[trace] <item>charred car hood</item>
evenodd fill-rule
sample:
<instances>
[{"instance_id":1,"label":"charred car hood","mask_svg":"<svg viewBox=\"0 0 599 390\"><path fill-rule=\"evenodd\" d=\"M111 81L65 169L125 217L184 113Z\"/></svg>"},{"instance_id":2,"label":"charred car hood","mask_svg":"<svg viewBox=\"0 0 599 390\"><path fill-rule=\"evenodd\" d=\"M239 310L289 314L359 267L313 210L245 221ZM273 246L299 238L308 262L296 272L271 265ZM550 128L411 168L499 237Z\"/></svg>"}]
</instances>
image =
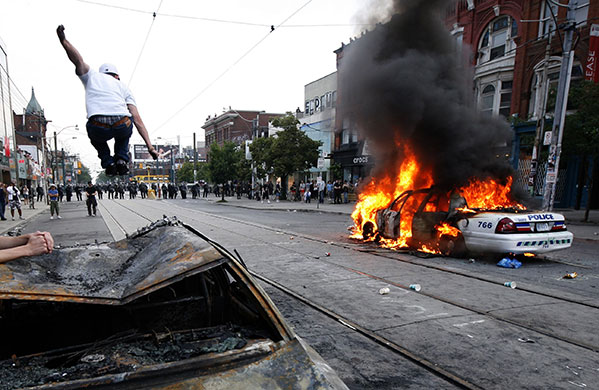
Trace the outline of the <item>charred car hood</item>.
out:
<instances>
[{"instance_id":1,"label":"charred car hood","mask_svg":"<svg viewBox=\"0 0 599 390\"><path fill-rule=\"evenodd\" d=\"M224 260L222 255L207 242L200 239L187 229L167 221L161 221L137 233L134 237L116 242L61 248L49 254L32 258L23 258L4 264L0 264L0 299L64 301L120 305L157 289L200 271L211 264L218 264L219 260Z\"/></svg>"}]
</instances>

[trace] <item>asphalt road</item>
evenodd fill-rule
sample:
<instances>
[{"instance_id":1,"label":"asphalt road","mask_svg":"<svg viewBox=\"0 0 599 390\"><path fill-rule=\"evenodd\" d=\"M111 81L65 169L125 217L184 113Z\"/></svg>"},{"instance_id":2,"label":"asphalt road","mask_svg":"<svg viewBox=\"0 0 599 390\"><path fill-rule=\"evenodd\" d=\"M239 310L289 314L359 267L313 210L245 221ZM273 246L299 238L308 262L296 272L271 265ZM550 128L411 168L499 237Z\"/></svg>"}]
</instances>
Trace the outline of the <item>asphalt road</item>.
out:
<instances>
[{"instance_id":1,"label":"asphalt road","mask_svg":"<svg viewBox=\"0 0 599 390\"><path fill-rule=\"evenodd\" d=\"M252 271L276 282L315 305L327 309L328 316L268 284L263 284L283 314L299 335L308 341L333 367L351 389L452 388L457 386L446 379L454 378L462 387L495 389L512 388L547 389L599 388L599 335L596 328L599 321L597 242L576 241L572 250L552 254L549 259L526 259L521 269L497 268L495 258L462 259L430 257L386 250L347 239L350 216L331 213L247 209L195 200L140 200L100 201L100 212L115 239L165 215L178 217L232 250L237 249ZM519 287L511 290L502 284L507 281L516 281ZM563 275L576 271L581 275L575 279L563 279ZM408 285L420 283L422 292L411 291ZM56 235L68 245L73 235ZM390 294L380 295L379 289L389 287ZM67 215L60 223L69 227ZM396 348L384 347L384 339ZM354 329L363 329L368 335L358 333ZM63 228L52 224L57 233Z\"/></svg>"}]
</instances>

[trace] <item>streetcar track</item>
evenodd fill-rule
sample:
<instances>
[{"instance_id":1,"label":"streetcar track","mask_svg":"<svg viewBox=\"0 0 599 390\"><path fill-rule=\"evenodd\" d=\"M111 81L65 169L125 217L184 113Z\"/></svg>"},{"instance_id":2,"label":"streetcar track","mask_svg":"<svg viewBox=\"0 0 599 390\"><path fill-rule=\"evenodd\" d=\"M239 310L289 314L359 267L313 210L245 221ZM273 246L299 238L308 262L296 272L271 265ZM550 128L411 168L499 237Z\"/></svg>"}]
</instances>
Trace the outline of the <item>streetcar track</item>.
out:
<instances>
[{"instance_id":1,"label":"streetcar track","mask_svg":"<svg viewBox=\"0 0 599 390\"><path fill-rule=\"evenodd\" d=\"M424 295L432 299L487 317L519 327L564 342L595 352L599 352L598 346L591 345L524 324L512 319L499 316L494 314L494 311L487 311L478 309L434 294L420 291L419 294ZM334 243L302 234L288 232L278 229L258 224L212 214L204 211L196 210L169 203L169 206L206 215L214 218L223 219L233 222L277 232L283 231L283 233L322 243L337 245ZM306 258L315 259L315 257L293 249L262 240L256 235L249 236L233 230L224 228L193 217L186 214L187 218L215 228L258 241L292 252ZM338 267L362 276L404 289L409 290L409 286L399 283L346 266L335 263L321 258L316 258L320 261L336 267ZM494 284L501 284L488 279L471 275L453 270L449 270L437 266L421 264L410 260L406 260L380 255L383 257L414 265L437 270ZM570 303L580 304L595 309L599 308L595 305L589 304L528 289L518 288L520 290L539 295ZM119 203L122 207L151 222L153 221L134 210ZM338 246L351 250L357 250L341 244Z\"/></svg>"},{"instance_id":2,"label":"streetcar track","mask_svg":"<svg viewBox=\"0 0 599 390\"><path fill-rule=\"evenodd\" d=\"M360 252L367 252L367 250L363 250L362 247L357 248L352 245L346 243L334 242L315 237L302 233L291 232L286 230L267 226L252 222L245 221L210 213L203 211L180 206L175 204L168 205L185 210L197 212L209 216L263 229L290 235L321 243L328 244L350 250ZM440 271L478 280L497 285L503 285L504 282L478 275L474 275L468 272L459 270L445 268L445 267L432 264L425 264L409 259L403 258L401 253L393 252L377 252L379 251L370 254L380 257ZM597 309L599 309L599 304L595 304L581 300L562 297L523 286L518 286L519 290L563 301L569 303L573 303ZM223 228L212 224L211 226L221 229ZM240 233L225 229L223 229L236 234ZM337 266L344 267L335 263L331 263ZM315 258L313 256L305 255L311 258ZM204 221L198 221L202 223L207 223ZM197 221L197 219L189 217L190 218ZM252 235L251 238L256 239Z\"/></svg>"},{"instance_id":3,"label":"streetcar track","mask_svg":"<svg viewBox=\"0 0 599 390\"><path fill-rule=\"evenodd\" d=\"M410 361L422 367L441 379L455 385L459 388L477 390L482 388L440 367L435 363L413 353L390 340L371 331L355 323L351 320L338 314L333 311L322 306L315 302L304 297L290 289L264 276L253 271L248 271L252 276L264 282L269 284L304 304L333 319L348 328L359 334L396 353ZM131 208L124 205L119 202L116 202L122 207L139 216L153 223L153 221ZM225 231L233 232L227 229L187 216L188 218ZM297 251L296 253L304 256L308 256ZM119 227L124 231L123 225L119 224ZM212 214L201 212L207 215L213 216ZM115 217L108 211L112 218Z\"/></svg>"}]
</instances>

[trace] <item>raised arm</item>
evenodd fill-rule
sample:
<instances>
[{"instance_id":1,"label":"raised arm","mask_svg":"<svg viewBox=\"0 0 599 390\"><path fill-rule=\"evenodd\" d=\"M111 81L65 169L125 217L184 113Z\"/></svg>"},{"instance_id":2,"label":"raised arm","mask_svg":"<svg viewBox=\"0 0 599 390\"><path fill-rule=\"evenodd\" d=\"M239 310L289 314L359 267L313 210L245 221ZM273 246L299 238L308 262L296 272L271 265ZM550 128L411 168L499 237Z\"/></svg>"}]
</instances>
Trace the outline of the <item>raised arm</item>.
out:
<instances>
[{"instance_id":1,"label":"raised arm","mask_svg":"<svg viewBox=\"0 0 599 390\"><path fill-rule=\"evenodd\" d=\"M76 70L76 74L79 76L86 74L89 70L89 65L84 62L81 55L78 51L66 38L64 31L65 29L63 25L59 25L56 31L58 36L59 41L65 50L69 59L75 66Z\"/></svg>"},{"instance_id":2,"label":"raised arm","mask_svg":"<svg viewBox=\"0 0 599 390\"><path fill-rule=\"evenodd\" d=\"M153 147L150 140L149 135L145 126L138 111L136 106L132 104L127 104L128 110L132 115L133 121L138 132L143 139L147 147L149 152L155 161L158 157L158 153Z\"/></svg>"}]
</instances>

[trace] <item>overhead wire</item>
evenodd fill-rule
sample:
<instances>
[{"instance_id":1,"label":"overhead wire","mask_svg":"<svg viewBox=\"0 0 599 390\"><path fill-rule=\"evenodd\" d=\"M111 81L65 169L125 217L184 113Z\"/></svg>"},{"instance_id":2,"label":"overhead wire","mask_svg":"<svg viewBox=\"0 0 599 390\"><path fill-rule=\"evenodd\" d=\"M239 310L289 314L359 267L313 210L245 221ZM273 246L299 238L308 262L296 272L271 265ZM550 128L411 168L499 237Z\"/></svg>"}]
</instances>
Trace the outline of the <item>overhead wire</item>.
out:
<instances>
[{"instance_id":1,"label":"overhead wire","mask_svg":"<svg viewBox=\"0 0 599 390\"><path fill-rule=\"evenodd\" d=\"M243 25L257 27L271 27L271 24L259 23L236 20L231 20L216 18L211 18L187 15L183 15L166 13L162 13L138 9L115 5L107 4L89 0L75 0L79 2L105 7L119 9L127 11L158 16L165 17L185 19L219 23ZM278 26L282 28L299 28L322 27L351 27L372 26L375 24L303 24L301 25L290 25Z\"/></svg>"},{"instance_id":2,"label":"overhead wire","mask_svg":"<svg viewBox=\"0 0 599 390\"><path fill-rule=\"evenodd\" d=\"M151 23L147 33L143 44L139 54L136 61L134 68L131 75L129 79L128 86L130 86L143 53L147 43L155 21L157 13L161 7L163 0L160 0L160 2L157 9L153 14L152 22Z\"/></svg>"},{"instance_id":3,"label":"overhead wire","mask_svg":"<svg viewBox=\"0 0 599 390\"><path fill-rule=\"evenodd\" d=\"M267 39L269 35L294 16L314 0L309 0L300 7L276 26L272 25L270 31L245 52L235 61L214 79L209 83L197 94L160 125L153 130L150 134L154 133L159 130L190 105L198 98L202 95L213 85L223 77L234 67L248 55L265 40Z\"/></svg>"}]
</instances>

